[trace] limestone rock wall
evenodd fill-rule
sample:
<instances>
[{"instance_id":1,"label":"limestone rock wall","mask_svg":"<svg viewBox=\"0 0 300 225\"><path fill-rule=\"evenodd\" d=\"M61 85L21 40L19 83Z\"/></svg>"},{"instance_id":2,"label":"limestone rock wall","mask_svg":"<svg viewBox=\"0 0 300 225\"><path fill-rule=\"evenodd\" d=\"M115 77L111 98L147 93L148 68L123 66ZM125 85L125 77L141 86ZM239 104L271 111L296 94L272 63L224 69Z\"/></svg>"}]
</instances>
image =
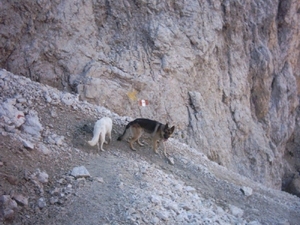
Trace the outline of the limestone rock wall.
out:
<instances>
[{"instance_id":1,"label":"limestone rock wall","mask_svg":"<svg viewBox=\"0 0 300 225\"><path fill-rule=\"evenodd\" d=\"M275 188L284 188L299 170L299 106L300 56L300 2L295 0L199 0L168 0L164 1L148 0L123 0L119 1L101 0L75 0L71 1L59 0L34 0L15 1L5 0L0 2L0 67L63 90L77 92L81 99L106 107L121 115L136 117L147 117L176 125L176 137L205 153L209 158L230 169ZM149 105L141 108L137 102L141 99L149 100Z\"/></svg>"}]
</instances>

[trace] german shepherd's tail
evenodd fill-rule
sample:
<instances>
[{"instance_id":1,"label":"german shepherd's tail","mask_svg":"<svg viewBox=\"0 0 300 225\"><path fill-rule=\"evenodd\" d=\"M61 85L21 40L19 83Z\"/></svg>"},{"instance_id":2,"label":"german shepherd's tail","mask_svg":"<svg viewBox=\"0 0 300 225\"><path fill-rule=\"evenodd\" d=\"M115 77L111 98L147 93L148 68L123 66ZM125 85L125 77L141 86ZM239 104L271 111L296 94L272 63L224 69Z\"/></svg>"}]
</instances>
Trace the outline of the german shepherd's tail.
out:
<instances>
[{"instance_id":1,"label":"german shepherd's tail","mask_svg":"<svg viewBox=\"0 0 300 225\"><path fill-rule=\"evenodd\" d=\"M117 139L118 141L122 141L125 137L126 139L128 135L128 132L127 132L130 127L132 124L132 122L129 122L126 126L124 131L122 135L120 135Z\"/></svg>"},{"instance_id":2,"label":"german shepherd's tail","mask_svg":"<svg viewBox=\"0 0 300 225\"><path fill-rule=\"evenodd\" d=\"M94 132L92 140L88 141L88 143L90 146L94 146L98 143L101 131L100 133L100 129L96 129Z\"/></svg>"}]
</instances>

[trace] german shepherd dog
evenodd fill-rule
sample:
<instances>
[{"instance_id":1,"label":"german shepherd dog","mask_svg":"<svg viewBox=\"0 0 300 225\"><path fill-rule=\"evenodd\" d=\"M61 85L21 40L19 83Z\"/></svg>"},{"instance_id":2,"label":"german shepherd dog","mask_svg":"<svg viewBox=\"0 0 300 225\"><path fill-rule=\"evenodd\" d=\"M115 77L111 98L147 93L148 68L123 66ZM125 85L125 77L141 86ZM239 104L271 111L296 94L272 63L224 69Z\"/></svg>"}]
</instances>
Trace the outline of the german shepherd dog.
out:
<instances>
[{"instance_id":1,"label":"german shepherd dog","mask_svg":"<svg viewBox=\"0 0 300 225\"><path fill-rule=\"evenodd\" d=\"M122 135L118 137L118 141L129 138L130 133L132 137L130 141L129 141L131 149L135 151L136 150L133 146L134 142L136 142L137 141L140 146L144 146L143 145L139 140L143 133L145 132L150 134L152 139L153 149L156 154L158 154L157 149L157 143L162 140L167 141L170 136L171 136L175 129L175 126L169 128L168 123L166 124L165 125L157 121L143 118L139 118L128 123ZM164 154L167 158L165 143L163 143L164 145Z\"/></svg>"}]
</instances>

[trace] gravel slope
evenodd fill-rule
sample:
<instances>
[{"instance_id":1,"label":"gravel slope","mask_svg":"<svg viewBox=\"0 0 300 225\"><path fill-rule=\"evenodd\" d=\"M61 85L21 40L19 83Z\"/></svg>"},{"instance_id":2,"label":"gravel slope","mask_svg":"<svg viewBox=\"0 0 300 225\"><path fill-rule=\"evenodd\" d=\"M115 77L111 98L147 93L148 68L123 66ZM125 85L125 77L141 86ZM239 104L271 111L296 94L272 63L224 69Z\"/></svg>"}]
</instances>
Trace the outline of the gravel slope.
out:
<instances>
[{"instance_id":1,"label":"gravel slope","mask_svg":"<svg viewBox=\"0 0 300 225\"><path fill-rule=\"evenodd\" d=\"M80 101L74 96L9 73L1 69L0 74L1 101L2 105L9 99L15 99L14 107L26 117L31 110L35 111L43 128L40 132L40 137L35 137L20 127L16 127L11 120L1 115L0 156L0 174L4 179L0 179L1 196L9 196L16 201L16 192L28 198L28 203L13 208L14 213L12 219L3 220L5 206L1 205L2 219L1 224L140 224L293 224L300 224L300 202L298 198L287 193L271 189L232 172L207 159L199 150L193 149L171 138L167 143L168 152L173 165L164 156L154 154L146 136L143 140L146 144L135 152L130 150L128 143L116 141L118 134L122 132L126 123L130 118L120 117L104 108ZM89 147L86 142L91 139L93 126L96 120L104 116L110 116L114 123L112 144L105 146L106 152L97 153L97 147ZM91 177L76 179L69 174L75 166L85 166ZM33 178L37 171L45 171L49 177L47 182L38 182ZM24 144L24 140L32 144L32 148Z\"/></svg>"}]
</instances>

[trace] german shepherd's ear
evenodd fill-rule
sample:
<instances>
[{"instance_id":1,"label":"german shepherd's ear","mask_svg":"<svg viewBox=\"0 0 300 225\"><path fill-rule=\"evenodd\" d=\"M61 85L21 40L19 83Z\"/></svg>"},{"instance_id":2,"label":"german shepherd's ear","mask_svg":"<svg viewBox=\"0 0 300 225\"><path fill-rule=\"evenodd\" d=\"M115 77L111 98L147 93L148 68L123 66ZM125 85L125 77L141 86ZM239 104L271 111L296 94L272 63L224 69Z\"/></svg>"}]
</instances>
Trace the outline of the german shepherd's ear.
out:
<instances>
[{"instance_id":1,"label":"german shepherd's ear","mask_svg":"<svg viewBox=\"0 0 300 225\"><path fill-rule=\"evenodd\" d=\"M175 128L175 126L174 126L170 128L172 134L174 132Z\"/></svg>"},{"instance_id":2,"label":"german shepherd's ear","mask_svg":"<svg viewBox=\"0 0 300 225\"><path fill-rule=\"evenodd\" d=\"M168 129L168 121L165 125L165 128Z\"/></svg>"}]
</instances>

